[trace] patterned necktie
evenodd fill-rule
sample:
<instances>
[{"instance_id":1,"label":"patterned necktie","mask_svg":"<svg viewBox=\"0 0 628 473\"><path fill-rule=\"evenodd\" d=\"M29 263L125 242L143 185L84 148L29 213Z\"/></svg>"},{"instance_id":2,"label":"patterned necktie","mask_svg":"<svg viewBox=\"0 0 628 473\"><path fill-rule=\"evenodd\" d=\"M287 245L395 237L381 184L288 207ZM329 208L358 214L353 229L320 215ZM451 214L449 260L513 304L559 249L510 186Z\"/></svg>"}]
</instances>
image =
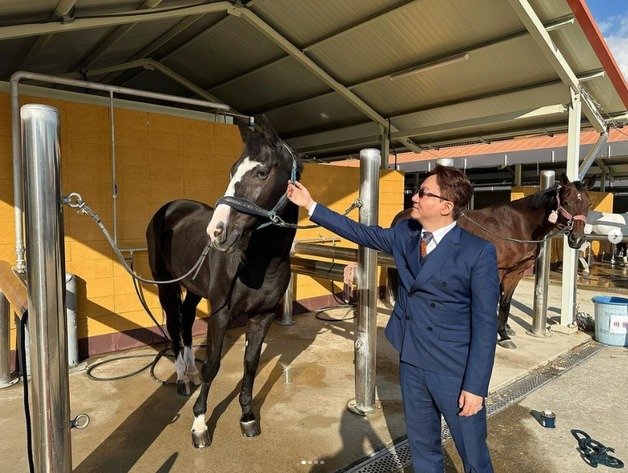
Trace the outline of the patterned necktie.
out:
<instances>
[{"instance_id":1,"label":"patterned necktie","mask_svg":"<svg viewBox=\"0 0 628 473\"><path fill-rule=\"evenodd\" d=\"M424 231L420 242L420 252L421 258L425 258L427 254L427 247L434 235L430 232Z\"/></svg>"}]
</instances>

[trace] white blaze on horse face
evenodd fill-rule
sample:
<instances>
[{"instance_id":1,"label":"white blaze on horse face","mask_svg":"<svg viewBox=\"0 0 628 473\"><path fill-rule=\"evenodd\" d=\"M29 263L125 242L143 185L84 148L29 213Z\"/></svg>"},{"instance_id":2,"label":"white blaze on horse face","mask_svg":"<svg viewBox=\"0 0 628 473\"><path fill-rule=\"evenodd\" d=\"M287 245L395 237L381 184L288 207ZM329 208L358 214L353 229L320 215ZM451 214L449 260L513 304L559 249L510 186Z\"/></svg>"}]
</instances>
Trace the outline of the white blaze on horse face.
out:
<instances>
[{"instance_id":1,"label":"white blaze on horse face","mask_svg":"<svg viewBox=\"0 0 628 473\"><path fill-rule=\"evenodd\" d=\"M231 208L225 204L219 204L214 211L211 221L209 223L206 231L211 241L215 243L217 238L215 233L221 223L223 229L227 227L229 214ZM232 177L224 196L234 197L235 193L235 187L243 178L245 174L253 169L260 164L259 162L250 160L247 156L238 167L235 173Z\"/></svg>"}]
</instances>

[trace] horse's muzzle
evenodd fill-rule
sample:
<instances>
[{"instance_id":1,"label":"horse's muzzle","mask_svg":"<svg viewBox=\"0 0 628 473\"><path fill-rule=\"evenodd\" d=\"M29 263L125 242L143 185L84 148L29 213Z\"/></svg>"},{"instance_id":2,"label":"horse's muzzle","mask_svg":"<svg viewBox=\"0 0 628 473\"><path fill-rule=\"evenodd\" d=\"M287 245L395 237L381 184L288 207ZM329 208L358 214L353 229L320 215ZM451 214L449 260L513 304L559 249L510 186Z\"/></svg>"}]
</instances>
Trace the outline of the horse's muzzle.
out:
<instances>
[{"instance_id":1,"label":"horse's muzzle","mask_svg":"<svg viewBox=\"0 0 628 473\"><path fill-rule=\"evenodd\" d=\"M585 235L577 236L572 233L570 233L567 238L568 244L572 249L579 249L583 245L586 240Z\"/></svg>"}]
</instances>

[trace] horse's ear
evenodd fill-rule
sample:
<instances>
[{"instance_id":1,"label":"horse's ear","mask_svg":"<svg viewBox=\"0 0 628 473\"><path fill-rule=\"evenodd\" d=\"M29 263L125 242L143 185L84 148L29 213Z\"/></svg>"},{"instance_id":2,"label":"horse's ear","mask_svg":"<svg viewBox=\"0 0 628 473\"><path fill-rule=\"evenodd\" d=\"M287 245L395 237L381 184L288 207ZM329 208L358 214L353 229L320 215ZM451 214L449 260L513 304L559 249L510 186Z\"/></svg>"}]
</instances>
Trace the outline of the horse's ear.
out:
<instances>
[{"instance_id":1,"label":"horse's ear","mask_svg":"<svg viewBox=\"0 0 628 473\"><path fill-rule=\"evenodd\" d=\"M560 179L561 186L565 186L569 184L571 182L565 173L562 173Z\"/></svg>"},{"instance_id":2,"label":"horse's ear","mask_svg":"<svg viewBox=\"0 0 628 473\"><path fill-rule=\"evenodd\" d=\"M242 138L245 143L249 135L253 133L253 128L250 123L248 119L243 117L234 117L234 124L237 124Z\"/></svg>"},{"instance_id":3,"label":"horse's ear","mask_svg":"<svg viewBox=\"0 0 628 473\"><path fill-rule=\"evenodd\" d=\"M589 176L584 182L584 187L588 190L592 188L596 181L597 181L598 177L597 175L591 175L593 176Z\"/></svg>"},{"instance_id":4,"label":"horse's ear","mask_svg":"<svg viewBox=\"0 0 628 473\"><path fill-rule=\"evenodd\" d=\"M255 121L256 125L260 127L264 132L269 141L274 142L279 141L279 137L269 119L264 115L259 116L255 117Z\"/></svg>"}]
</instances>

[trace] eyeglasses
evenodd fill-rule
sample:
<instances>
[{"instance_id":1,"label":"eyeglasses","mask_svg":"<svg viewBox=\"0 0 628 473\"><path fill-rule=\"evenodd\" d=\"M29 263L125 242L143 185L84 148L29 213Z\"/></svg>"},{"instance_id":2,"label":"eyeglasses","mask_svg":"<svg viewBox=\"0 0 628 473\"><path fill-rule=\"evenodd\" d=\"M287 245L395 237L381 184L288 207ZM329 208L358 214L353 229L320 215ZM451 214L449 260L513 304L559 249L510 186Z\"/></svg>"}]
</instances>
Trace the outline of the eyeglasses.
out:
<instances>
[{"instance_id":1,"label":"eyeglasses","mask_svg":"<svg viewBox=\"0 0 628 473\"><path fill-rule=\"evenodd\" d=\"M413 194L418 194L419 198L428 197L434 197L440 199L444 201L448 201L450 200L446 198L432 193L424 190L422 187L418 187L413 189Z\"/></svg>"}]
</instances>

